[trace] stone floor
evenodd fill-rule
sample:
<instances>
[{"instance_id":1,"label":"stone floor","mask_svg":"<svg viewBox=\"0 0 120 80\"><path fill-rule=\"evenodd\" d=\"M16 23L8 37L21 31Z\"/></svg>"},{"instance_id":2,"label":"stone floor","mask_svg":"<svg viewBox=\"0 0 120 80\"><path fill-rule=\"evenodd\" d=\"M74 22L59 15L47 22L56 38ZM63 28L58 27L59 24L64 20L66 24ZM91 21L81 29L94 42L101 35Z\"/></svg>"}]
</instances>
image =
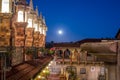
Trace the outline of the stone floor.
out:
<instances>
[{"instance_id":1,"label":"stone floor","mask_svg":"<svg viewBox=\"0 0 120 80\"><path fill-rule=\"evenodd\" d=\"M41 58L35 59L31 61L26 62L19 65L13 67L10 71L6 73L6 80L29 80L35 76L41 69L42 71L42 69L45 65L49 63L50 60L51 62L52 58L53 57L47 56L43 58Z\"/></svg>"}]
</instances>

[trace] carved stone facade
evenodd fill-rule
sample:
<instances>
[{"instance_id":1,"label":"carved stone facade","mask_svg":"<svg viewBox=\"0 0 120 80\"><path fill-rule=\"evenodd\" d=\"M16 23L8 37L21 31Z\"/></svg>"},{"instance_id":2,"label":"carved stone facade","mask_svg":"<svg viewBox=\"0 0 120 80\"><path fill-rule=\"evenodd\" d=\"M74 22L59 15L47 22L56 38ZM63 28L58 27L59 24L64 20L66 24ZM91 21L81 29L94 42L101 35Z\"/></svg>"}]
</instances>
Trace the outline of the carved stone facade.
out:
<instances>
[{"instance_id":1,"label":"carved stone facade","mask_svg":"<svg viewBox=\"0 0 120 80\"><path fill-rule=\"evenodd\" d=\"M11 63L13 66L19 64L23 62L25 57L25 50L27 47L31 47L38 48L45 47L45 39L47 28L45 21L41 13L39 16L38 10L37 6L35 11L33 8L33 4L32 0L30 0L30 1L29 5L26 1L27 0L10 0L4 1L6 0L0 0L0 46L5 47L13 47L9 49L14 52L12 54L12 59ZM41 41L43 42L40 42Z\"/></svg>"},{"instance_id":2,"label":"carved stone facade","mask_svg":"<svg viewBox=\"0 0 120 80\"><path fill-rule=\"evenodd\" d=\"M16 22L15 25L15 46L17 47L21 47L25 46L25 30L27 23L22 23L24 22L20 23L22 22Z\"/></svg>"},{"instance_id":3,"label":"carved stone facade","mask_svg":"<svg viewBox=\"0 0 120 80\"><path fill-rule=\"evenodd\" d=\"M41 35L40 36L39 45L40 47L44 46L45 48L45 42L44 42L46 38L43 34Z\"/></svg>"},{"instance_id":4,"label":"carved stone facade","mask_svg":"<svg viewBox=\"0 0 120 80\"><path fill-rule=\"evenodd\" d=\"M6 46L4 47L9 46L10 46L10 43L11 31L10 27L11 23L10 24L11 20L11 14L7 13L3 14L4 13L0 13L0 46Z\"/></svg>"},{"instance_id":5,"label":"carved stone facade","mask_svg":"<svg viewBox=\"0 0 120 80\"><path fill-rule=\"evenodd\" d=\"M39 33L40 35L39 31L37 32L35 32L34 35L34 44L33 42L34 45L32 46L37 47L39 47Z\"/></svg>"},{"instance_id":6,"label":"carved stone facade","mask_svg":"<svg viewBox=\"0 0 120 80\"><path fill-rule=\"evenodd\" d=\"M33 46L33 38L34 28L26 28L26 38L25 45L26 47L30 47Z\"/></svg>"}]
</instances>

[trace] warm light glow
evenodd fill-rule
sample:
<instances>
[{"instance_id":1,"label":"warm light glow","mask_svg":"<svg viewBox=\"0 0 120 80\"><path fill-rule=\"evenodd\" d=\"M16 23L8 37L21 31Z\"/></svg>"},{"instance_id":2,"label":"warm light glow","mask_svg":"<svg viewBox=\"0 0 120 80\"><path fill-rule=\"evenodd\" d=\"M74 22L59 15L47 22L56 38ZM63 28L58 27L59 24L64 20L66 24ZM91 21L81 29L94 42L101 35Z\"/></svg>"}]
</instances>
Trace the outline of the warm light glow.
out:
<instances>
[{"instance_id":1,"label":"warm light glow","mask_svg":"<svg viewBox=\"0 0 120 80\"><path fill-rule=\"evenodd\" d=\"M44 73L47 71L43 70L43 74Z\"/></svg>"},{"instance_id":2,"label":"warm light glow","mask_svg":"<svg viewBox=\"0 0 120 80\"><path fill-rule=\"evenodd\" d=\"M41 78L41 76L38 76L38 78Z\"/></svg>"},{"instance_id":3,"label":"warm light glow","mask_svg":"<svg viewBox=\"0 0 120 80\"><path fill-rule=\"evenodd\" d=\"M37 31L38 31L38 27L37 24L34 24L34 30Z\"/></svg>"},{"instance_id":4,"label":"warm light glow","mask_svg":"<svg viewBox=\"0 0 120 80\"><path fill-rule=\"evenodd\" d=\"M51 65L49 62L49 67Z\"/></svg>"},{"instance_id":5,"label":"warm light glow","mask_svg":"<svg viewBox=\"0 0 120 80\"><path fill-rule=\"evenodd\" d=\"M32 28L32 19L28 19L28 26L26 27L31 28Z\"/></svg>"},{"instance_id":6,"label":"warm light glow","mask_svg":"<svg viewBox=\"0 0 120 80\"><path fill-rule=\"evenodd\" d=\"M46 67L47 69L49 68L47 67Z\"/></svg>"},{"instance_id":7,"label":"warm light glow","mask_svg":"<svg viewBox=\"0 0 120 80\"><path fill-rule=\"evenodd\" d=\"M23 11L18 11L18 22L23 22Z\"/></svg>"},{"instance_id":8,"label":"warm light glow","mask_svg":"<svg viewBox=\"0 0 120 80\"><path fill-rule=\"evenodd\" d=\"M9 13L10 12L9 9L9 0L2 0L2 12L5 13Z\"/></svg>"},{"instance_id":9,"label":"warm light glow","mask_svg":"<svg viewBox=\"0 0 120 80\"><path fill-rule=\"evenodd\" d=\"M54 61L49 62L52 64L53 62Z\"/></svg>"}]
</instances>

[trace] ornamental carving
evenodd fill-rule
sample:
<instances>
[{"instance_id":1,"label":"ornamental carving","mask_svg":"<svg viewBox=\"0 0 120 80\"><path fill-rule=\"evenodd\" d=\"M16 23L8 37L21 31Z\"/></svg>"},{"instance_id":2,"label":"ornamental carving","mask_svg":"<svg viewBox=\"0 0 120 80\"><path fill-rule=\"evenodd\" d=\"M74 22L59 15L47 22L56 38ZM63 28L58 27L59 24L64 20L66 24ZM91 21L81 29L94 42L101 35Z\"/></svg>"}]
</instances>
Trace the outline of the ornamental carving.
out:
<instances>
[{"instance_id":1,"label":"ornamental carving","mask_svg":"<svg viewBox=\"0 0 120 80\"><path fill-rule=\"evenodd\" d=\"M26 35L25 46L30 47L33 45L33 36L34 28L26 28L26 34L25 32Z\"/></svg>"},{"instance_id":2,"label":"ornamental carving","mask_svg":"<svg viewBox=\"0 0 120 80\"><path fill-rule=\"evenodd\" d=\"M11 32L10 27L10 19L5 17L6 16L2 16L2 22L0 24L0 46L10 46L10 32L11 34L10 30ZM1 14L0 13L0 15L1 15Z\"/></svg>"}]
</instances>

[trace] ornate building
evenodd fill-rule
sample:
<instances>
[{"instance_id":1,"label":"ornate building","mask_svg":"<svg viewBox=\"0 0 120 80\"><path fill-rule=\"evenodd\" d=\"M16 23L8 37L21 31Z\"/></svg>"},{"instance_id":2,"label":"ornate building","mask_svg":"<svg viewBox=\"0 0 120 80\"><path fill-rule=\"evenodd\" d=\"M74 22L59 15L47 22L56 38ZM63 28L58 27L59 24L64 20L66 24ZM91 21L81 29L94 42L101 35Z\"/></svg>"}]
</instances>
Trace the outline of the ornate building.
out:
<instances>
[{"instance_id":1,"label":"ornate building","mask_svg":"<svg viewBox=\"0 0 120 80\"><path fill-rule=\"evenodd\" d=\"M45 21L41 13L39 16L38 9L36 6L36 10L34 10L33 5L33 4L32 0L30 0L30 2L31 3L27 4L26 0L0 0L0 46L3 48L9 47L11 52L12 49L12 55L11 63L12 65L16 65L21 63L25 61L25 52L26 48L33 48L33 47L38 49L42 47L45 47L45 42L47 27Z\"/></svg>"}]
</instances>

